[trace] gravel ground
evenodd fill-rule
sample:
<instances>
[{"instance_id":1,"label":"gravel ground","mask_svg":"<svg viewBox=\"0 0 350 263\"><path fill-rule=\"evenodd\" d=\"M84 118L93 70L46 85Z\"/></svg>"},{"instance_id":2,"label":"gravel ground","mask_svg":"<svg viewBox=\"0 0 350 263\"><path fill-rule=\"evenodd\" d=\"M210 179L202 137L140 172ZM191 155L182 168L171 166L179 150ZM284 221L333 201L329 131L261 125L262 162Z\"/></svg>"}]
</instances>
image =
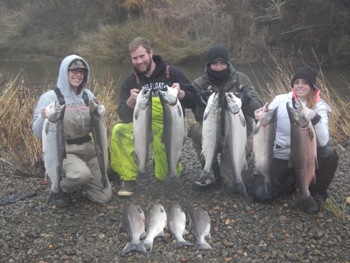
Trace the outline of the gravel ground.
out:
<instances>
[{"instance_id":1,"label":"gravel ground","mask_svg":"<svg viewBox=\"0 0 350 263\"><path fill-rule=\"evenodd\" d=\"M182 186L172 191L166 191L161 182L157 182L153 176L138 183L137 190L132 198L122 199L114 195L113 200L105 206L95 204L89 201L79 189L72 193L73 203L68 209L61 209L46 206L50 186L41 183L43 179L33 178L16 178L8 174L1 174L0 179L0 196L6 196L21 191L35 190L36 195L12 204L0 206L0 262L142 262L346 262L350 262L350 215L346 208L342 218L336 217L322 206L320 213L312 216L292 207L295 195L288 195L266 204L259 204L252 202L251 198L238 195L234 196L226 193L219 187L202 192L197 192L192 189L193 177L199 174L200 166L190 140L187 138L182 159L183 165ZM174 199L183 205L190 201L204 207L208 212L212 222L210 243L214 249L207 251L199 251L191 247L175 249L175 243L167 231L164 237L157 238L154 243L153 251L150 257L134 251L122 257L120 253L129 240L127 233L118 229L124 205L130 202L139 204L147 216L153 202L160 202L166 208ZM345 199L350 195L349 152L350 146L339 146L337 150L340 158L338 170L329 190L333 201L338 207L346 206ZM189 241L195 241L192 232L184 237ZM114 194L119 184L113 180Z\"/></svg>"}]
</instances>

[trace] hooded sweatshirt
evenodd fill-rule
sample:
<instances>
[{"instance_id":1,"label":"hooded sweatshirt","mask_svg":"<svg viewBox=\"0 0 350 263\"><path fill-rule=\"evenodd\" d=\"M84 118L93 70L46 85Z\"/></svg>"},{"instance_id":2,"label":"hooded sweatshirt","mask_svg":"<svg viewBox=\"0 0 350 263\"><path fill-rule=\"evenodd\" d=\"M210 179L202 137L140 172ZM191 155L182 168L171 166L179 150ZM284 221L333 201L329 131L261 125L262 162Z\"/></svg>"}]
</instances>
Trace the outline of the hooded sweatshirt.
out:
<instances>
[{"instance_id":1,"label":"hooded sweatshirt","mask_svg":"<svg viewBox=\"0 0 350 263\"><path fill-rule=\"evenodd\" d=\"M64 125L64 130L66 139L74 139L90 134L90 122L86 122L86 116L84 119L82 115L82 110L86 110L86 106L83 97L83 93L86 92L89 100L96 98L91 91L87 89L87 85L89 78L90 69L88 64L82 57L75 55L70 55L63 59L60 66L58 79L57 81L57 85L64 98L66 105L66 111L76 111L76 120L70 120L68 125ZM38 103L34 111L33 122L32 128L36 137L40 139L42 138L42 130L44 122L44 119L41 114L41 109L45 108L51 103L57 100L57 96L53 89L41 95ZM70 87L68 77L68 68L71 62L77 59L82 60L85 64L88 71L86 74L79 94L75 94Z\"/></svg>"},{"instance_id":2,"label":"hooded sweatshirt","mask_svg":"<svg viewBox=\"0 0 350 263\"><path fill-rule=\"evenodd\" d=\"M118 114L123 123L129 123L133 121L133 113L134 109L129 107L126 102L130 96L130 90L136 88L140 90L143 88L147 89L153 89L152 96L158 96L157 89L164 90L166 85L170 86L174 83L179 83L182 90L185 91L185 96L180 102L183 108L191 108L195 106L196 93L191 83L187 79L183 73L178 68L173 66L169 66L169 78L167 77L166 68L167 66L165 62L161 57L157 55L153 55L153 61L157 64L152 74L148 77L144 75L138 77L141 83L137 83L135 74L130 74L125 80L121 87L121 90L119 96L119 101L117 111Z\"/></svg>"}]
</instances>

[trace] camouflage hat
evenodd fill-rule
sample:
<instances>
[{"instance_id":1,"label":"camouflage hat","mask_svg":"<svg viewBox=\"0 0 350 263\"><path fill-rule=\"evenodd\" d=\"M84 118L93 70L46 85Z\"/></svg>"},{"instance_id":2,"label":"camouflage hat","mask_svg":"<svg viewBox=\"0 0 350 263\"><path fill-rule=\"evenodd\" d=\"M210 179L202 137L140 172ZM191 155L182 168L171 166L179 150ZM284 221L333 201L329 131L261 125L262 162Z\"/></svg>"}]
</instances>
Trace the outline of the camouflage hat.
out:
<instances>
[{"instance_id":1,"label":"camouflage hat","mask_svg":"<svg viewBox=\"0 0 350 263\"><path fill-rule=\"evenodd\" d=\"M69 70L78 69L82 69L87 70L87 68L84 62L80 60L76 59L77 60L72 61L69 66L68 68Z\"/></svg>"}]
</instances>

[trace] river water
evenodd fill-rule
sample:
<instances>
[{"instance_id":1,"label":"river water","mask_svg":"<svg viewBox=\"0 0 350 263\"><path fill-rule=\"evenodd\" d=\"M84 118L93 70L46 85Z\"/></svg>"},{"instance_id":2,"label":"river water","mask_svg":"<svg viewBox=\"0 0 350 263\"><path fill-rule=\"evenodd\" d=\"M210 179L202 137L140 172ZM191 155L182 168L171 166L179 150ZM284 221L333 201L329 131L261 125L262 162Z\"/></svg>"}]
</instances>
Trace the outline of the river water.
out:
<instances>
[{"instance_id":1,"label":"river water","mask_svg":"<svg viewBox=\"0 0 350 263\"><path fill-rule=\"evenodd\" d=\"M49 62L23 61L2 61L0 64L0 75L3 80L9 80L14 78L21 72L21 78L26 80L26 85L35 89L39 87L44 88L49 87L55 84L57 79L60 61ZM90 61L91 75L92 79L98 80L103 83L113 79L114 83L118 83L120 85L127 75L132 72L132 68L130 64L121 64L91 63ZM332 69L324 69L323 73L332 88L336 90L345 96L350 98L350 69L330 68ZM235 66L237 70L243 72L249 76L257 90L265 88L265 83L269 78L268 73L262 68L247 67ZM204 64L188 64L186 65L177 65L182 70L190 81L201 75L204 68Z\"/></svg>"}]
</instances>

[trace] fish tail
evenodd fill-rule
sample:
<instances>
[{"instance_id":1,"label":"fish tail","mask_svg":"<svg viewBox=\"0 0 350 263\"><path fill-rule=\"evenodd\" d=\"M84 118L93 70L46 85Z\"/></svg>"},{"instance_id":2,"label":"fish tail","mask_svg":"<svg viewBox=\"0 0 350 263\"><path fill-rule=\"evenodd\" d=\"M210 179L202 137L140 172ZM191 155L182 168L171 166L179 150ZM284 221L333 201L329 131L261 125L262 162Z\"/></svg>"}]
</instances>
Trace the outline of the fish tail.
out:
<instances>
[{"instance_id":1,"label":"fish tail","mask_svg":"<svg viewBox=\"0 0 350 263\"><path fill-rule=\"evenodd\" d=\"M149 253L151 253L153 248L153 242L149 241L151 242L145 242L144 240L143 244L145 248L148 252Z\"/></svg>"},{"instance_id":2,"label":"fish tail","mask_svg":"<svg viewBox=\"0 0 350 263\"><path fill-rule=\"evenodd\" d=\"M128 253L132 251L138 251L146 254L147 252L146 248L145 247L142 243L134 244L130 242L130 243L127 244L122 251L122 256L123 256Z\"/></svg>"},{"instance_id":3,"label":"fish tail","mask_svg":"<svg viewBox=\"0 0 350 263\"><path fill-rule=\"evenodd\" d=\"M185 240L177 242L176 243L175 248L178 249L185 246L192 246L194 245L189 242Z\"/></svg>"},{"instance_id":4,"label":"fish tail","mask_svg":"<svg viewBox=\"0 0 350 263\"><path fill-rule=\"evenodd\" d=\"M316 202L311 195L309 197L305 198L300 198L296 201L294 206L302 209L306 212L312 214L318 213L320 209L319 205Z\"/></svg>"},{"instance_id":5,"label":"fish tail","mask_svg":"<svg viewBox=\"0 0 350 263\"><path fill-rule=\"evenodd\" d=\"M211 250L212 248L212 247L209 243L205 242L201 243L196 243L195 248L199 250Z\"/></svg>"}]
</instances>

